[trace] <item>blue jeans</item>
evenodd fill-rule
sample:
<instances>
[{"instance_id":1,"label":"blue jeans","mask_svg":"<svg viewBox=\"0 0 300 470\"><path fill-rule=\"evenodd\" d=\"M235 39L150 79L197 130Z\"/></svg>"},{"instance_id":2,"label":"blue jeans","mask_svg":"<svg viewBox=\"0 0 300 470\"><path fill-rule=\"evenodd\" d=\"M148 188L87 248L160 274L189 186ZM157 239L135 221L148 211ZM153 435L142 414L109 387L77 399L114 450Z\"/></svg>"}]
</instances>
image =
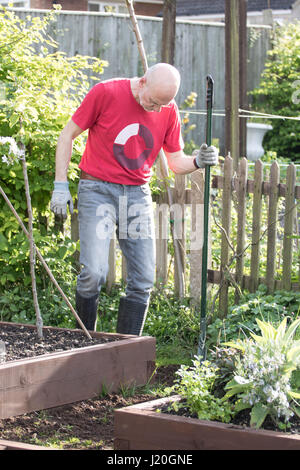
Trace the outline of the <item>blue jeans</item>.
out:
<instances>
[{"instance_id":1,"label":"blue jeans","mask_svg":"<svg viewBox=\"0 0 300 470\"><path fill-rule=\"evenodd\" d=\"M78 189L78 206L80 249L80 261L82 268L77 280L77 290L82 297L88 298L100 293L101 287L105 283L109 267L109 247L111 238L116 227L116 232L120 247L126 259L127 275L126 299L147 304L154 282L155 264L155 240L152 199L148 183L140 186L125 185L106 182L80 179Z\"/></svg>"}]
</instances>

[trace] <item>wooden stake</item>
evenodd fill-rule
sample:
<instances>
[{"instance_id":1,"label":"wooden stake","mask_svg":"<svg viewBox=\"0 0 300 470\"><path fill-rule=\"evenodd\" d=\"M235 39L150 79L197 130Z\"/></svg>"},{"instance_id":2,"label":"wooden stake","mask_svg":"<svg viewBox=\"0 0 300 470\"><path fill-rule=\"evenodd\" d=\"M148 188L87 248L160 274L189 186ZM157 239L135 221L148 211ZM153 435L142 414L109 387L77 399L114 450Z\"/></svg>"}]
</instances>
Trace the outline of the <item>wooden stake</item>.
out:
<instances>
[{"instance_id":1,"label":"wooden stake","mask_svg":"<svg viewBox=\"0 0 300 470\"><path fill-rule=\"evenodd\" d=\"M22 151L22 157L20 158L22 163L24 181L25 185L25 190L27 203L28 217L28 229L30 248L30 267L32 287L33 299L36 317L36 322L37 332L38 338L42 340L43 336L43 320L40 311L38 299L36 286L35 267L36 262L35 259L35 247L33 235L33 218L31 201L29 185L25 152L25 148L24 144L20 144L20 148Z\"/></svg>"},{"instance_id":2,"label":"wooden stake","mask_svg":"<svg viewBox=\"0 0 300 470\"><path fill-rule=\"evenodd\" d=\"M45 261L36 245L34 243L34 247L37 255L54 285L58 290L69 307L74 316L85 333L88 338L92 339L90 334L82 322L80 318L77 314L72 305L64 293L54 277L50 269ZM24 225L20 217L13 206L0 184L0 192L9 207L16 218L23 231L28 239L31 239L28 231Z\"/></svg>"}]
</instances>

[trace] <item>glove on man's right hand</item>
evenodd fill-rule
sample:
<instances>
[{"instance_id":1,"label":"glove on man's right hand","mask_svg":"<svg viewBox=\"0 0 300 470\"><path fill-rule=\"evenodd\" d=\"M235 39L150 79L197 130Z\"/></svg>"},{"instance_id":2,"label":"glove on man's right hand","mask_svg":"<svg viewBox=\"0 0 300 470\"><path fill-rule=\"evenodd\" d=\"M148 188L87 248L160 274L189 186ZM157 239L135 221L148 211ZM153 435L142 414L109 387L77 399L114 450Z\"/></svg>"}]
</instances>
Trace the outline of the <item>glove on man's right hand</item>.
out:
<instances>
[{"instance_id":1,"label":"glove on man's right hand","mask_svg":"<svg viewBox=\"0 0 300 470\"><path fill-rule=\"evenodd\" d=\"M53 190L50 206L50 208L55 215L62 217L62 219L67 219L67 206L69 203L69 209L71 214L73 214L73 202L72 197L69 190L69 183L65 182L55 181L54 184L54 192Z\"/></svg>"},{"instance_id":2,"label":"glove on man's right hand","mask_svg":"<svg viewBox=\"0 0 300 470\"><path fill-rule=\"evenodd\" d=\"M212 166L213 165L217 165L218 161L219 153L217 148L211 145L212 146L207 146L207 144L203 143L200 148L199 150L194 150L193 154L191 155L195 156L196 162L198 168L205 168L206 165Z\"/></svg>"}]
</instances>

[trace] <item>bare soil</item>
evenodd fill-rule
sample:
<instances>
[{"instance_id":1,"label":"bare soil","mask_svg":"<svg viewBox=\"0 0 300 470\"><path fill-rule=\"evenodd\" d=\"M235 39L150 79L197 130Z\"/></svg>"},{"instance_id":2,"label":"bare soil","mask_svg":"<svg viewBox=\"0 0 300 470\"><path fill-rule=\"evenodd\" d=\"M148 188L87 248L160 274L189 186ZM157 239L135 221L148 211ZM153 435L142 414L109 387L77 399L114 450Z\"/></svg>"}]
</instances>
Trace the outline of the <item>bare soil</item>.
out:
<instances>
[{"instance_id":1,"label":"bare soil","mask_svg":"<svg viewBox=\"0 0 300 470\"><path fill-rule=\"evenodd\" d=\"M12 324L6 325L0 325L0 340L4 341L6 348L6 361L10 361L37 356L44 354L69 350L101 343L102 344L117 340L119 338L111 337L105 337L89 339L84 332L80 330L62 329L49 329L45 328L43 332L43 340L39 339L35 328L29 328L26 326Z\"/></svg>"}]
</instances>

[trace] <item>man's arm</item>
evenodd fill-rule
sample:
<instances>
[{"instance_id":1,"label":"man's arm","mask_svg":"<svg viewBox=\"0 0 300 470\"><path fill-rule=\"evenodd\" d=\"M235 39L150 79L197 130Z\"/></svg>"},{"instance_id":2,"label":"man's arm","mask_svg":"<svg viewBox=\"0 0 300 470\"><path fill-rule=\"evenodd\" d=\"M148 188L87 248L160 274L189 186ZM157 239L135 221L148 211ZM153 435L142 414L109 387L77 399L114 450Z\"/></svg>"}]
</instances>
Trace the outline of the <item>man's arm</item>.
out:
<instances>
[{"instance_id":1,"label":"man's arm","mask_svg":"<svg viewBox=\"0 0 300 470\"><path fill-rule=\"evenodd\" d=\"M185 175L183 174L188 174L196 170L197 168L195 167L194 160L195 157L188 156L184 154L183 150L182 150L172 153L165 152L169 168L175 173Z\"/></svg>"},{"instance_id":2,"label":"man's arm","mask_svg":"<svg viewBox=\"0 0 300 470\"><path fill-rule=\"evenodd\" d=\"M73 144L73 140L84 131L71 120L66 124L60 135L57 143L56 154L56 164L55 181L66 182L67 180L67 173L69 165L71 159Z\"/></svg>"},{"instance_id":3,"label":"man's arm","mask_svg":"<svg viewBox=\"0 0 300 470\"><path fill-rule=\"evenodd\" d=\"M56 167L55 178L50 207L54 214L63 218L64 220L67 216L67 207L68 205L71 213L73 213L73 204L72 197L69 190L69 184L67 178L68 169L71 158L74 139L84 131L71 120L70 120L64 128L59 137L56 150Z\"/></svg>"},{"instance_id":4,"label":"man's arm","mask_svg":"<svg viewBox=\"0 0 300 470\"><path fill-rule=\"evenodd\" d=\"M216 147L212 146L207 146L206 144L202 144L199 150L195 150L192 156L188 156L184 154L183 150L178 151L173 153L166 152L167 159L169 168L175 173L184 175L192 172L200 168L205 168L206 165L216 165L218 162L218 151Z\"/></svg>"}]
</instances>

